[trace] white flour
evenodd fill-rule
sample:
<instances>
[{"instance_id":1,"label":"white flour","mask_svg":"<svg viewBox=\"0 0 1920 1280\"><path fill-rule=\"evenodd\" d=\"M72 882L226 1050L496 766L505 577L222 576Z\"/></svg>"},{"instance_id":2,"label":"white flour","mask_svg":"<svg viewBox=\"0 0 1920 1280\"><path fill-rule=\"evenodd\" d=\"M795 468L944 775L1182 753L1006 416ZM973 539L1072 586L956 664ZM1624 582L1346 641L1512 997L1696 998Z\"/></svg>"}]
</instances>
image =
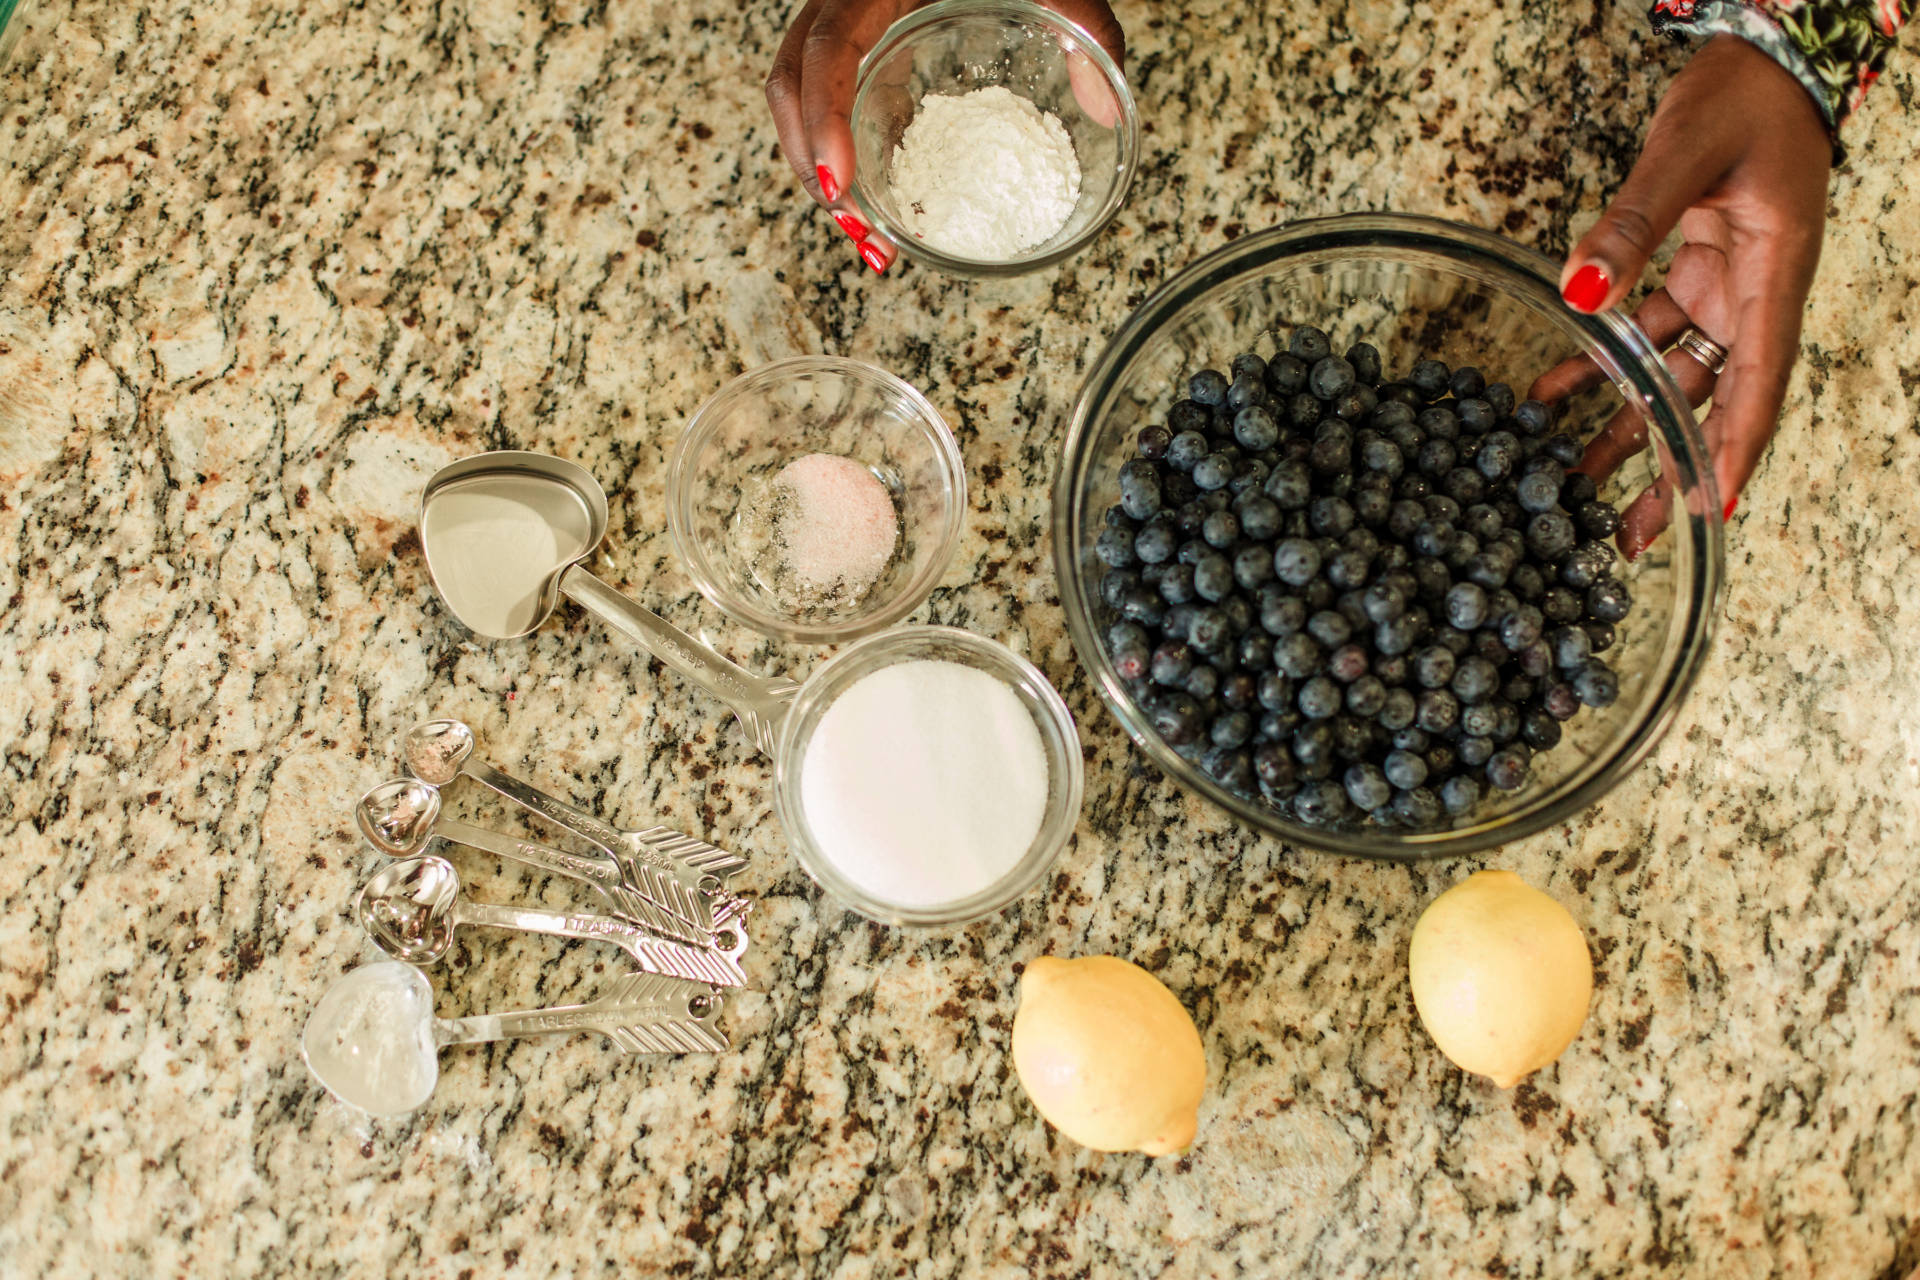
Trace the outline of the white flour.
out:
<instances>
[{"instance_id":1,"label":"white flour","mask_svg":"<svg viewBox=\"0 0 1920 1280\"><path fill-rule=\"evenodd\" d=\"M992 262L1012 258L1048 240L1065 224L1075 208L1082 177L1071 139L1059 119L1004 87L994 86L955 96L925 95L894 152L890 183L908 229L930 246L960 258Z\"/></svg>"}]
</instances>

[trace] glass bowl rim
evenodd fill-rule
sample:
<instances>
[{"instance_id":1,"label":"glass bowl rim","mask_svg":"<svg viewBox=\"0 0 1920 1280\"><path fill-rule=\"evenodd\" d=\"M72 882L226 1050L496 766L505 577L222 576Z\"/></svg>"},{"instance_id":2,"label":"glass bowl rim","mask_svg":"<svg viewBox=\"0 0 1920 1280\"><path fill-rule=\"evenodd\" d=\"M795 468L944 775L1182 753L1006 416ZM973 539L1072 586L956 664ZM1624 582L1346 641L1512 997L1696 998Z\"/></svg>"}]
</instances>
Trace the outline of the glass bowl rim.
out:
<instances>
[{"instance_id":1,"label":"glass bowl rim","mask_svg":"<svg viewBox=\"0 0 1920 1280\"><path fill-rule=\"evenodd\" d=\"M1001 642L957 626L928 625L898 628L871 635L847 647L810 674L783 718L774 755L773 809L799 866L828 896L863 917L889 926L958 927L994 916L1036 887L1054 866L1075 831L1084 802L1085 768L1076 721L1057 688L1033 662ZM800 741L800 726L828 697L828 692L853 667L852 681L912 656L916 650L938 642L994 664L992 668L970 660L963 664L990 673L1009 685L1036 720L1051 760L1057 755L1066 760L1066 777L1057 781L1058 804L1050 803L1033 843L1006 876L969 897L937 906L903 907L866 893L837 872L814 844L796 792L805 744ZM1020 679L1004 679L1010 668Z\"/></svg>"},{"instance_id":2,"label":"glass bowl rim","mask_svg":"<svg viewBox=\"0 0 1920 1280\"><path fill-rule=\"evenodd\" d=\"M1723 518L1710 457L1692 411L1650 339L1628 316L1612 310L1592 315L1564 309L1575 325L1613 366L1609 378L1632 385L1664 440L1684 490L1700 494L1685 512L1691 531L1692 592L1674 602L1684 621L1680 650L1621 748L1577 785L1458 829L1419 833L1314 828L1231 794L1162 742L1132 705L1095 634L1075 533L1086 497L1080 481L1092 463L1093 419L1118 388L1118 374L1189 302L1275 262L1328 249L1428 251L1490 265L1503 275L1502 290L1519 295L1522 284L1542 304L1559 305L1559 264L1536 251L1481 228L1423 215L1369 212L1299 220L1240 237L1186 265L1136 308L1090 365L1071 409L1052 501L1053 558L1070 640L1100 699L1136 747L1181 788L1224 810L1244 824L1310 849L1381 860L1418 861L1480 853L1570 819L1597 801L1644 760L1672 725L1709 652L1724 591Z\"/></svg>"},{"instance_id":3,"label":"glass bowl rim","mask_svg":"<svg viewBox=\"0 0 1920 1280\"><path fill-rule=\"evenodd\" d=\"M1112 222L1125 201L1139 166L1140 126L1138 107L1123 71L1088 30L1064 15L1028 0L937 0L896 20L859 63L849 123L862 119L872 85L870 71L928 27L952 19L996 14L1043 26L1071 40L1099 70L1120 105L1116 128L1122 134L1120 171L1100 212L1077 235L1049 250L1003 260L977 260L949 255L925 244L889 216L865 190L862 167L856 166L848 194L870 224L908 257L951 274L970 277L1011 276L1044 269L1078 253Z\"/></svg>"},{"instance_id":4,"label":"glass bowl rim","mask_svg":"<svg viewBox=\"0 0 1920 1280\"><path fill-rule=\"evenodd\" d=\"M673 448L667 467L666 488L669 541L691 582L704 597L729 618L783 643L836 644L863 636L894 624L925 602L953 562L964 527L968 500L965 463L950 425L921 390L891 372L867 362L839 356L805 355L773 361L743 372L720 386L697 408ZM921 436L930 442L951 495L929 560L885 606L842 623L812 625L764 610L734 595L693 532L694 521L691 470L694 453L715 430L716 410L743 395L799 376L827 372L890 391L911 406Z\"/></svg>"}]
</instances>

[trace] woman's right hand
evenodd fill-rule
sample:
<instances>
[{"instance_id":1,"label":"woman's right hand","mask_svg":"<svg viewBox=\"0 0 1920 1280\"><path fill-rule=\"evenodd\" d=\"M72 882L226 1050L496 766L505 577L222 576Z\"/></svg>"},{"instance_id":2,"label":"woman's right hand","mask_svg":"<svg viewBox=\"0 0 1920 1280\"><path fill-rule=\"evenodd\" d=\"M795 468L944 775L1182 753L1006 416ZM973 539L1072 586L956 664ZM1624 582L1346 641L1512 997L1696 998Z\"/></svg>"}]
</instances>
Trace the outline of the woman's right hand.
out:
<instances>
[{"instance_id":1,"label":"woman's right hand","mask_svg":"<svg viewBox=\"0 0 1920 1280\"><path fill-rule=\"evenodd\" d=\"M850 121L858 63L896 20L920 6L927 0L809 0L785 35L765 86L783 152L808 193L827 210L853 242L865 264L877 273L884 272L898 254L894 246L862 223L849 198L854 169L854 151ZM1046 6L1087 30L1119 65L1124 67L1125 37L1106 0L1048 0ZM1092 116L1118 116L1098 71L1086 62L1084 77L1079 64L1070 64L1076 96Z\"/></svg>"}]
</instances>

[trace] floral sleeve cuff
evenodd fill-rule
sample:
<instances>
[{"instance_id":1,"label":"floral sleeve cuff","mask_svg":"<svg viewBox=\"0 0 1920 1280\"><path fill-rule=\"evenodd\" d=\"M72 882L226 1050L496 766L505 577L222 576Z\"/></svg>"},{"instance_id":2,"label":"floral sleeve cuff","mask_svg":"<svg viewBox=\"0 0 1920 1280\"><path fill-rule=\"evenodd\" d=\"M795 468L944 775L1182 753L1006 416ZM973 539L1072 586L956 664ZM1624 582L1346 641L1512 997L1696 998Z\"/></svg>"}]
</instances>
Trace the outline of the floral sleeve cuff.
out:
<instances>
[{"instance_id":1,"label":"floral sleeve cuff","mask_svg":"<svg viewBox=\"0 0 1920 1280\"><path fill-rule=\"evenodd\" d=\"M1649 15L1656 32L1698 36L1732 34L1748 40L1777 61L1809 91L1836 139L1840 126L1862 100L1868 87L1877 79L1887 53L1910 12L1912 0L1655 0Z\"/></svg>"}]
</instances>

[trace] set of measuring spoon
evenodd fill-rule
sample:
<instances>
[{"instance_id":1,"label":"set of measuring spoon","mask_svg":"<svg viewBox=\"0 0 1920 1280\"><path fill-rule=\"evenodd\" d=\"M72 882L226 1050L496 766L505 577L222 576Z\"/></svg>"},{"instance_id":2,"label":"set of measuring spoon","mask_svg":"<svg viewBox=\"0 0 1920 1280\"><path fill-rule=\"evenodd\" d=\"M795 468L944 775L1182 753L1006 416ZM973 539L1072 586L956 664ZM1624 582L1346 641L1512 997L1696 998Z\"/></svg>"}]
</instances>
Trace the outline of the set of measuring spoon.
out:
<instances>
[{"instance_id":1,"label":"set of measuring spoon","mask_svg":"<svg viewBox=\"0 0 1920 1280\"><path fill-rule=\"evenodd\" d=\"M355 911L372 942L399 963L367 965L344 976L318 1003L303 1035L303 1053L312 1072L335 1096L376 1115L402 1114L424 1104L437 1078L437 1051L442 1045L596 1029L626 1052L720 1051L729 1045L713 1024L724 988L743 986L749 901L729 891L726 883L745 867L745 859L667 827L625 832L478 759L472 730L459 720L439 719L416 726L404 740L408 776L380 784L359 798L354 817L366 840L396 861L369 879L356 898ZM591 1004L446 1020L431 1016L431 987L415 966L437 963L451 950L455 930L466 925L610 942L626 951L639 971ZM566 910L476 903L464 895L453 862L428 850L437 842L479 850L577 881L597 910ZM593 851L576 853L447 818L442 813L442 791L463 776L501 794Z\"/></svg>"}]
</instances>

